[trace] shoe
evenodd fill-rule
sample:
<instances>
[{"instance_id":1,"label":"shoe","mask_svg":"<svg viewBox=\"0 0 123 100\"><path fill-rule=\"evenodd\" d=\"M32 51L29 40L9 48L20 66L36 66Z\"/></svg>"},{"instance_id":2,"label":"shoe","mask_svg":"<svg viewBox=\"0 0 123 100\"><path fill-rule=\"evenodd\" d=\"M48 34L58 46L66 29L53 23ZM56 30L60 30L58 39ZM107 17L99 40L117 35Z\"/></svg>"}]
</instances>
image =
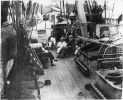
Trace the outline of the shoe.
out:
<instances>
[{"instance_id":1,"label":"shoe","mask_svg":"<svg viewBox=\"0 0 123 100\"><path fill-rule=\"evenodd\" d=\"M56 65L52 63L51 66L56 66Z\"/></svg>"},{"instance_id":2,"label":"shoe","mask_svg":"<svg viewBox=\"0 0 123 100\"><path fill-rule=\"evenodd\" d=\"M43 69L48 69L48 67L47 66L43 66Z\"/></svg>"},{"instance_id":3,"label":"shoe","mask_svg":"<svg viewBox=\"0 0 123 100\"><path fill-rule=\"evenodd\" d=\"M58 59L54 59L54 61L58 61Z\"/></svg>"},{"instance_id":4,"label":"shoe","mask_svg":"<svg viewBox=\"0 0 123 100\"><path fill-rule=\"evenodd\" d=\"M43 69L47 69L49 68L45 65L43 65L42 67Z\"/></svg>"},{"instance_id":5,"label":"shoe","mask_svg":"<svg viewBox=\"0 0 123 100\"><path fill-rule=\"evenodd\" d=\"M62 55L61 58L64 58Z\"/></svg>"},{"instance_id":6,"label":"shoe","mask_svg":"<svg viewBox=\"0 0 123 100\"><path fill-rule=\"evenodd\" d=\"M81 91L80 93L79 91L78 96L83 96L84 95Z\"/></svg>"}]
</instances>

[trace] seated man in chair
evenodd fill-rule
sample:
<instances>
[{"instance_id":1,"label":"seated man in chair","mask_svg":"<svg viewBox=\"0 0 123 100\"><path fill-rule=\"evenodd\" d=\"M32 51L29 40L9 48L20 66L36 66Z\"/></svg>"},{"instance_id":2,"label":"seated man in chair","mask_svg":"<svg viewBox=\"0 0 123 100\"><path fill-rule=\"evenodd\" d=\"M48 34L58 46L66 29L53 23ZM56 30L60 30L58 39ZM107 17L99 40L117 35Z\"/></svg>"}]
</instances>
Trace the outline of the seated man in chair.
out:
<instances>
[{"instance_id":1,"label":"seated man in chair","mask_svg":"<svg viewBox=\"0 0 123 100\"><path fill-rule=\"evenodd\" d=\"M56 59L55 58L52 53L47 50L43 48L42 43L41 44L40 48L39 48L35 51L38 52L38 56L42 64L44 65L43 57L44 59L44 57L48 57L50 59L51 65L51 66L55 66L56 65L52 62L54 61L59 61Z\"/></svg>"},{"instance_id":2,"label":"seated man in chair","mask_svg":"<svg viewBox=\"0 0 123 100\"><path fill-rule=\"evenodd\" d=\"M68 37L68 41L67 45L68 47L72 47L74 43L74 40L72 35L69 35Z\"/></svg>"},{"instance_id":3,"label":"seated man in chair","mask_svg":"<svg viewBox=\"0 0 123 100\"><path fill-rule=\"evenodd\" d=\"M43 59L45 57L46 57L50 58L51 66L55 66L55 63L54 65L53 60L55 61L59 61L58 60L54 58L53 54L47 50L43 47L43 43L41 43L39 44L41 45L36 48L35 49L36 52L43 66L45 63ZM35 41L33 40L30 41L36 45L35 43L39 43L38 42L36 39Z\"/></svg>"},{"instance_id":4,"label":"seated man in chair","mask_svg":"<svg viewBox=\"0 0 123 100\"><path fill-rule=\"evenodd\" d=\"M74 54L77 56L79 54L79 50L83 47L83 41L81 39L77 39L79 40L75 41L76 48Z\"/></svg>"},{"instance_id":5,"label":"seated man in chair","mask_svg":"<svg viewBox=\"0 0 123 100\"><path fill-rule=\"evenodd\" d=\"M62 37L60 42L58 43L57 48L58 46L57 50L58 58L60 54L62 58L63 56L64 58L64 56L67 52L72 53L74 48L73 49L74 40L72 35L71 35L69 36L68 37L68 41L66 42L64 38L65 37Z\"/></svg>"},{"instance_id":6,"label":"seated man in chair","mask_svg":"<svg viewBox=\"0 0 123 100\"><path fill-rule=\"evenodd\" d=\"M69 35L68 38L67 46L67 50L70 54L71 53L74 51L74 43L75 45L74 40L72 35Z\"/></svg>"},{"instance_id":7,"label":"seated man in chair","mask_svg":"<svg viewBox=\"0 0 123 100\"><path fill-rule=\"evenodd\" d=\"M57 53L58 57L57 55L58 59L59 57L63 57L65 51L67 47L67 44L64 38L65 37L61 37L60 42L58 42L57 47Z\"/></svg>"},{"instance_id":8,"label":"seated man in chair","mask_svg":"<svg viewBox=\"0 0 123 100\"><path fill-rule=\"evenodd\" d=\"M53 32L52 32L50 37L48 39L48 47L51 48L56 45L56 40Z\"/></svg>"}]
</instances>

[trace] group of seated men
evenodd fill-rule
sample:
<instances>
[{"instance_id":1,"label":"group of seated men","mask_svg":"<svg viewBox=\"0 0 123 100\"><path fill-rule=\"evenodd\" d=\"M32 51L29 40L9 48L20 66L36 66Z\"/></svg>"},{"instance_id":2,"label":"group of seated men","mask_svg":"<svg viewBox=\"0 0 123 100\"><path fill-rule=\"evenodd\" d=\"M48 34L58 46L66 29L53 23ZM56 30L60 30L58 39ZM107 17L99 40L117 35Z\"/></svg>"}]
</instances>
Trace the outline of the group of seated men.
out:
<instances>
[{"instance_id":1,"label":"group of seated men","mask_svg":"<svg viewBox=\"0 0 123 100\"><path fill-rule=\"evenodd\" d=\"M51 35L48 40L48 47L51 48L52 48L53 45L56 46L57 52L56 51L57 55L57 58L60 58L58 57L63 58L64 57L68 49L70 50L68 51L72 51L70 52L74 51L73 44L74 44L74 40L73 35L69 35L67 38L63 35L58 43L56 45L56 40L54 35L54 31L52 34L51 32Z\"/></svg>"},{"instance_id":2,"label":"group of seated men","mask_svg":"<svg viewBox=\"0 0 123 100\"><path fill-rule=\"evenodd\" d=\"M61 38L57 45L57 54L58 56L56 57L61 57L61 58L65 56L66 51L69 49L69 51L71 51L72 53L73 49L74 40L72 35L71 35L68 37L68 41L65 37L61 37Z\"/></svg>"},{"instance_id":3,"label":"group of seated men","mask_svg":"<svg viewBox=\"0 0 123 100\"><path fill-rule=\"evenodd\" d=\"M73 48L73 45L75 41L74 40L73 36L71 35L68 36L68 38L64 38L66 37L63 35L58 43L56 43L56 39L54 35L54 32L52 32L50 37L48 39L48 46L47 44L44 48L43 43L40 43L40 47L39 48L35 48L36 54L37 52L38 57L40 60L42 64L42 65L46 65L45 64L44 58L46 57L50 59L51 65L51 66L55 66L56 65L52 62L54 61L58 61L49 50L49 48L52 48L52 46L55 46L57 50L56 52L57 54L57 58L61 58L65 57L67 50L70 50L67 52L73 51L75 55L76 53L77 55L78 50L78 46L77 48ZM32 43L38 43L38 41L32 41Z\"/></svg>"}]
</instances>

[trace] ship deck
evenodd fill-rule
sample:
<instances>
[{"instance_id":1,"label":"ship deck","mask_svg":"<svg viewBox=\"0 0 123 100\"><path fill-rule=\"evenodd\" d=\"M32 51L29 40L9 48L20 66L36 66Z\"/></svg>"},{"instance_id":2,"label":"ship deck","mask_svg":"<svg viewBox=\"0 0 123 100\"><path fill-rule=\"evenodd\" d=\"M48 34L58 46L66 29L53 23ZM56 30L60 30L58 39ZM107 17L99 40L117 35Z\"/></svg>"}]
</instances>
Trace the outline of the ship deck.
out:
<instances>
[{"instance_id":1,"label":"ship deck","mask_svg":"<svg viewBox=\"0 0 123 100\"><path fill-rule=\"evenodd\" d=\"M64 58L58 60L60 61L54 62L57 65L55 66L50 66L49 62L48 65L47 63L48 69L44 69L44 73L45 75L40 76L38 80L39 81L45 82L45 80L51 80L51 85L45 86L44 87L40 89L41 93L41 100L74 100L91 99L96 99L96 98L92 92L85 89L85 86L86 84L94 82L94 75L93 75L89 78L83 75L82 71L78 68L74 61L74 57ZM56 56L56 51L54 50L52 50L53 55ZM82 96L78 96L78 93L81 92L84 94Z\"/></svg>"}]
</instances>

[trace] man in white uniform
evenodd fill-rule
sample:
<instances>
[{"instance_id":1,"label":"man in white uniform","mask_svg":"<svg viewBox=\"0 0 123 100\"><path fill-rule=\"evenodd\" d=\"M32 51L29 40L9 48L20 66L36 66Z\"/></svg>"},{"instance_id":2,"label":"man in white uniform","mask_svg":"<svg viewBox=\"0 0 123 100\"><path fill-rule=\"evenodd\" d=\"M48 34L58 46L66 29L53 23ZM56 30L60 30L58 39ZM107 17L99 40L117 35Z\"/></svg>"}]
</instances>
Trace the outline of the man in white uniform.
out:
<instances>
[{"instance_id":1,"label":"man in white uniform","mask_svg":"<svg viewBox=\"0 0 123 100\"><path fill-rule=\"evenodd\" d=\"M67 47L67 45L66 40L65 42L63 36L60 40L60 41L57 45L57 52L58 58L61 53L62 55L62 51L64 51Z\"/></svg>"},{"instance_id":2,"label":"man in white uniform","mask_svg":"<svg viewBox=\"0 0 123 100\"><path fill-rule=\"evenodd\" d=\"M51 33L51 35L48 39L48 47L50 47L50 48L54 45L56 45L56 41L55 37L53 33Z\"/></svg>"}]
</instances>

